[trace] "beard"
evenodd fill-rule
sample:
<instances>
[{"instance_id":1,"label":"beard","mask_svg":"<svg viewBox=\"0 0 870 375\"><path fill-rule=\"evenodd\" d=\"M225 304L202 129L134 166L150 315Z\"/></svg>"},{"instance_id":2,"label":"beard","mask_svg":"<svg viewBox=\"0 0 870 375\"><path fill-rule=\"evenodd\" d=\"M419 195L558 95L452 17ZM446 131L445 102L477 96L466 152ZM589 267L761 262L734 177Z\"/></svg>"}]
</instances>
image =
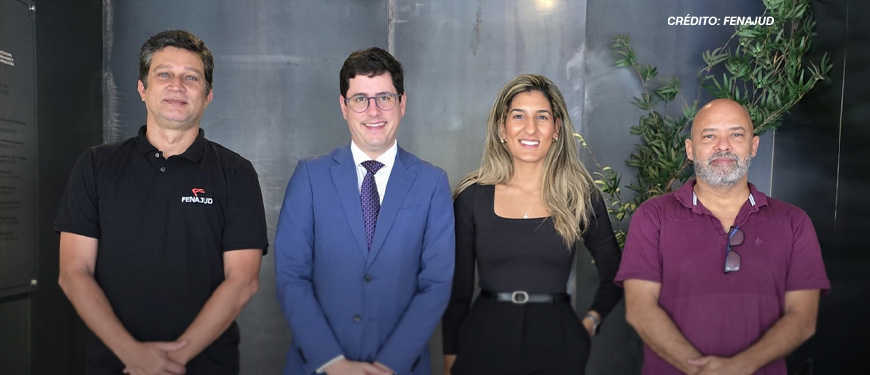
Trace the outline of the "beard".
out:
<instances>
[{"instance_id":1,"label":"beard","mask_svg":"<svg viewBox=\"0 0 870 375\"><path fill-rule=\"evenodd\" d=\"M741 159L733 153L720 151L713 154L706 161L702 161L697 155L694 155L694 166L696 177L706 183L717 188L724 188L733 186L746 176L751 163L751 156ZM712 161L719 158L727 158L735 161L735 163L728 165L713 165Z\"/></svg>"}]
</instances>

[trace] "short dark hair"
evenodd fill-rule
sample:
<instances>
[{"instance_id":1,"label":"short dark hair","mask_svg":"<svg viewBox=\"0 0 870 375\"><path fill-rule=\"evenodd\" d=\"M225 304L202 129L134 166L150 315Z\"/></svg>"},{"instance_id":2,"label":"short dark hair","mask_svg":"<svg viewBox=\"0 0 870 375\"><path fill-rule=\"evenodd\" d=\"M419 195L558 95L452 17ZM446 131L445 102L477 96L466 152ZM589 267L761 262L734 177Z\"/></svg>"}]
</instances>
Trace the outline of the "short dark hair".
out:
<instances>
[{"instance_id":1,"label":"short dark hair","mask_svg":"<svg viewBox=\"0 0 870 375\"><path fill-rule=\"evenodd\" d=\"M393 84L399 96L404 93L403 78L403 71L401 63L392 56L389 52L377 47L371 47L371 48L355 51L346 59L340 71L340 87L341 95L345 98L349 87L349 80L359 74L363 74L369 77L373 77L378 76L386 72L390 73Z\"/></svg>"},{"instance_id":2,"label":"short dark hair","mask_svg":"<svg viewBox=\"0 0 870 375\"><path fill-rule=\"evenodd\" d=\"M147 89L148 81L147 81L152 59L154 54L166 47L174 47L184 49L198 54L203 62L206 88L206 95L210 92L212 88L214 64L214 59L212 54L203 41L190 32L182 30L167 30L152 36L143 44L140 50L139 61L139 78Z\"/></svg>"}]
</instances>

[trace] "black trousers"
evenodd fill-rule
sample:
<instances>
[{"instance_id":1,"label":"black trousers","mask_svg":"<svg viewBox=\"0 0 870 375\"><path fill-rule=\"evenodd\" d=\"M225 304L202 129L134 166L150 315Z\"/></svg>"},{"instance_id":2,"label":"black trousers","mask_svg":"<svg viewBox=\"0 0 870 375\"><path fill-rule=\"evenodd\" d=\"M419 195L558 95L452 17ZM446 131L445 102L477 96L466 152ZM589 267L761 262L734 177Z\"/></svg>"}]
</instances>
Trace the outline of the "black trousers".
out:
<instances>
[{"instance_id":1,"label":"black trousers","mask_svg":"<svg viewBox=\"0 0 870 375\"><path fill-rule=\"evenodd\" d=\"M480 297L474 303L468 316L460 327L456 361L451 370L452 375L584 375L590 347L590 337L569 302L516 304L509 302L498 302L491 298Z\"/></svg>"}]
</instances>

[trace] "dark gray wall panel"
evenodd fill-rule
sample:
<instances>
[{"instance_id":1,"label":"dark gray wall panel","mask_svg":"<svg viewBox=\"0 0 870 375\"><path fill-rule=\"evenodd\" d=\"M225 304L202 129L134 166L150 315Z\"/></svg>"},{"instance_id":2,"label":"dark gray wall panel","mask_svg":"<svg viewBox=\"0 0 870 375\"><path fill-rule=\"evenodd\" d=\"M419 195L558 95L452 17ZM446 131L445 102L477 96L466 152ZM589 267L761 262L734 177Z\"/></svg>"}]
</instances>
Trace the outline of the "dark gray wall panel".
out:
<instances>
[{"instance_id":1,"label":"dark gray wall panel","mask_svg":"<svg viewBox=\"0 0 870 375\"><path fill-rule=\"evenodd\" d=\"M845 261L859 260L863 262L870 261L867 250L867 242L863 234L870 222L865 212L870 205L870 196L867 188L870 183L870 169L866 166L870 156L870 129L867 125L867 120L870 116L870 68L870 40L870 25L862 19L870 9L870 5L865 2L848 1L848 32L846 42L844 77L835 77L835 82L842 80L842 115L838 172L837 208L835 220L835 230L837 257ZM867 273L861 272L866 277Z\"/></svg>"},{"instance_id":2,"label":"dark gray wall panel","mask_svg":"<svg viewBox=\"0 0 870 375\"><path fill-rule=\"evenodd\" d=\"M30 300L25 293L0 298L0 334L0 373L7 374L29 374L31 354L29 349L30 337Z\"/></svg>"},{"instance_id":3,"label":"dark gray wall panel","mask_svg":"<svg viewBox=\"0 0 870 375\"><path fill-rule=\"evenodd\" d=\"M28 291L32 290L31 281L37 275L36 216L37 161L36 122L35 32L35 16L26 3L2 1L0 5L0 373L30 373L30 318L31 306Z\"/></svg>"},{"instance_id":4,"label":"dark gray wall panel","mask_svg":"<svg viewBox=\"0 0 870 375\"><path fill-rule=\"evenodd\" d=\"M37 139L35 58L36 54L35 15L26 3L6 1L0 3L0 297L28 291L36 274L36 239Z\"/></svg>"},{"instance_id":5,"label":"dark gray wall panel","mask_svg":"<svg viewBox=\"0 0 870 375\"><path fill-rule=\"evenodd\" d=\"M870 76L866 68L870 62L867 37L870 27L862 18L870 9L870 3L848 0L812 1L818 23L813 58L818 59L825 51L831 55L834 65L831 74L832 84L820 86L808 95L789 118L776 136L777 150L774 172L774 188L777 197L803 208L810 217L818 234L827 271L832 284L831 293L822 297L816 335L789 357L790 367L795 368L811 360L816 374L848 374L865 372L866 338L870 336L870 325L866 318L870 313L870 305L866 297L870 282L867 270L870 260L863 234L870 222L864 212L870 201L866 192L870 179L866 165L870 149L870 129L865 125L870 112L870 92L867 88Z\"/></svg>"},{"instance_id":6,"label":"dark gray wall panel","mask_svg":"<svg viewBox=\"0 0 870 375\"><path fill-rule=\"evenodd\" d=\"M98 0L72 1L40 1L37 12L38 18L36 34L38 42L38 59L36 67L38 76L39 159L39 209L38 213L39 259L38 289L31 294L31 374L56 374L75 375L84 374L86 329L58 285L58 236L53 230L53 222L71 170L77 158L88 147L100 144L102 140L101 64L102 58L102 2Z\"/></svg>"},{"instance_id":7,"label":"dark gray wall panel","mask_svg":"<svg viewBox=\"0 0 870 375\"><path fill-rule=\"evenodd\" d=\"M828 53L834 64L830 75L832 82L828 84L820 84L804 98L784 120L783 126L776 132L776 156L774 162L772 196L797 205L807 212L812 219L826 257L833 248L834 221L838 173L837 166L840 153L841 111L847 42L846 9L846 0L839 0L824 3L812 2L818 24L811 59L818 61L823 53Z\"/></svg>"}]
</instances>

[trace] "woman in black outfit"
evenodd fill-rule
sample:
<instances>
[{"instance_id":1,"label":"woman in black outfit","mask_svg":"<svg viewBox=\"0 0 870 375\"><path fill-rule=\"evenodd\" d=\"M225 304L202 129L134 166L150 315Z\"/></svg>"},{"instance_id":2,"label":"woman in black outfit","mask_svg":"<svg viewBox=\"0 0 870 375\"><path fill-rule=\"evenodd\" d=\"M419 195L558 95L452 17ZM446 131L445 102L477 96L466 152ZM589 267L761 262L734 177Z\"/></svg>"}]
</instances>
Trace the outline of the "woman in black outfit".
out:
<instances>
[{"instance_id":1,"label":"woman in black outfit","mask_svg":"<svg viewBox=\"0 0 870 375\"><path fill-rule=\"evenodd\" d=\"M443 319L445 371L454 375L519 374L583 374L590 349L590 337L621 297L623 292L613 282L621 257L602 197L578 157L571 124L563 97L553 82L541 75L521 75L508 82L499 92L489 116L487 134L481 167L463 180L455 192L456 240L456 262L452 296ZM600 284L592 305L581 321L573 309L566 291L568 278L574 261L575 243L580 238L592 254L600 276ZM479 272L480 296L471 304L474 289L475 263Z\"/></svg>"}]
</instances>

